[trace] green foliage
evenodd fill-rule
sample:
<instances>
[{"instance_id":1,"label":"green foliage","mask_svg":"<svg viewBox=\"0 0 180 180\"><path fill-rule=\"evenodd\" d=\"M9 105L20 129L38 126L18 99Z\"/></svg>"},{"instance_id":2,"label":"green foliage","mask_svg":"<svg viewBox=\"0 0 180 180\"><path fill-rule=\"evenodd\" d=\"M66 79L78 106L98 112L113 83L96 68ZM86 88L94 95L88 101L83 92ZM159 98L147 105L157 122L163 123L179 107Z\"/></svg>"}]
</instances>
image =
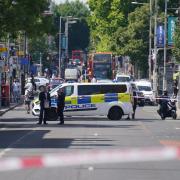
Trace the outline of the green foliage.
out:
<instances>
[{"instance_id":1,"label":"green foliage","mask_svg":"<svg viewBox=\"0 0 180 180\"><path fill-rule=\"evenodd\" d=\"M87 48L89 44L90 38L90 32L89 27L87 23L87 19L90 14L90 12L87 6L83 3L78 0L74 1L66 1L65 3L61 4L55 8L55 13L56 29L57 33L59 29L59 16L64 17L62 25L62 33L66 30L64 29L65 25L65 19L67 16L71 16L75 18L78 18L77 22L74 24L69 25L69 34L68 32L69 38L69 44L68 48L70 53L73 49L81 49L83 50ZM56 43L58 48L58 41L59 43L58 35L56 41Z\"/></svg>"},{"instance_id":2,"label":"green foliage","mask_svg":"<svg viewBox=\"0 0 180 180\"><path fill-rule=\"evenodd\" d=\"M100 51L107 50L107 52L110 48L110 45L109 40L110 40L113 33L116 32L119 27L119 26L123 27L127 25L127 20L128 12L130 12L133 8L132 3L131 5L131 0L97 0L99 1L93 0L89 0L88 3L91 11L91 15L89 19L89 24L91 28L91 39L92 37L91 43L92 41L91 47L95 46L92 44L96 44L95 48Z\"/></svg>"},{"instance_id":3,"label":"green foliage","mask_svg":"<svg viewBox=\"0 0 180 180\"><path fill-rule=\"evenodd\" d=\"M147 61L148 59L148 51L149 23L149 7L146 5L139 7L133 12L129 14L128 22L129 22L128 26L126 27L120 27L114 34L112 43L112 49L119 54L125 56L129 56L133 64L137 64L141 70L147 70L148 65Z\"/></svg>"},{"instance_id":4,"label":"green foliage","mask_svg":"<svg viewBox=\"0 0 180 180\"><path fill-rule=\"evenodd\" d=\"M176 58L176 61L179 62L180 62L180 25L178 25L175 32L174 39L174 46L173 53Z\"/></svg>"},{"instance_id":5,"label":"green foliage","mask_svg":"<svg viewBox=\"0 0 180 180\"><path fill-rule=\"evenodd\" d=\"M47 24L51 23L51 18L45 18L43 15L44 10L47 10L48 6L49 5L47 0L13 0L15 1L9 0L1 0L0 3L0 25L1 23L0 36L1 36L5 33L12 33L10 34L16 33L19 31L26 31L29 36L32 36L41 34L41 32L48 32L49 30L49 26L48 28Z\"/></svg>"}]
</instances>

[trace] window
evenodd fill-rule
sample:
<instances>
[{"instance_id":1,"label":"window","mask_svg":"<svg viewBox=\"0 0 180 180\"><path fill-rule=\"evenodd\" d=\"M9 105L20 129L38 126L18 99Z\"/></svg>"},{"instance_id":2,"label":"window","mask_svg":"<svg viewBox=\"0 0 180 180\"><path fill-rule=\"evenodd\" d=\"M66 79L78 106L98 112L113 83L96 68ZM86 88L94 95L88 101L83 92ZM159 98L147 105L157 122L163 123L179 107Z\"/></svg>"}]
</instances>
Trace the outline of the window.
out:
<instances>
[{"instance_id":1,"label":"window","mask_svg":"<svg viewBox=\"0 0 180 180\"><path fill-rule=\"evenodd\" d=\"M88 95L101 94L101 86L99 85L79 85L78 88L78 95Z\"/></svg>"},{"instance_id":2,"label":"window","mask_svg":"<svg viewBox=\"0 0 180 180\"><path fill-rule=\"evenodd\" d=\"M102 85L102 86L101 90L102 94L113 93L124 93L128 90L127 89L126 85Z\"/></svg>"},{"instance_id":3,"label":"window","mask_svg":"<svg viewBox=\"0 0 180 180\"><path fill-rule=\"evenodd\" d=\"M91 95L100 94L115 93L124 93L128 90L127 89L126 85L115 85L109 84L111 85L79 85L78 88L78 95Z\"/></svg>"},{"instance_id":4,"label":"window","mask_svg":"<svg viewBox=\"0 0 180 180\"><path fill-rule=\"evenodd\" d=\"M66 96L71 96L73 94L74 90L74 86L66 86L65 88L64 86L64 91Z\"/></svg>"}]
</instances>

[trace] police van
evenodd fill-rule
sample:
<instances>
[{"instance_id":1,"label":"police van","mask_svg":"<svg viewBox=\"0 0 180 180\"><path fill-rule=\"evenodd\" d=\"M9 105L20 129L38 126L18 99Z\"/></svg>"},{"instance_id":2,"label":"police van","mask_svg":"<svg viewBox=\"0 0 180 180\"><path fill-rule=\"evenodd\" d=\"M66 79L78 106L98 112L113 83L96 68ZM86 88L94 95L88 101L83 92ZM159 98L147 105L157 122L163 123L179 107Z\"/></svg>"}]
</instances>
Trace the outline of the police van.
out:
<instances>
[{"instance_id":1,"label":"police van","mask_svg":"<svg viewBox=\"0 0 180 180\"><path fill-rule=\"evenodd\" d=\"M120 120L123 115L127 115L132 113L131 92L131 85L128 83L71 83L65 83L60 85L54 89L50 92L51 98L51 114L55 114L54 108L56 108L57 104L56 100L57 92L60 88L63 88L66 95L65 100L65 104L64 115L67 116L106 116L112 120ZM33 115L39 115L40 109L39 102L37 98L33 103L32 111Z\"/></svg>"}]
</instances>

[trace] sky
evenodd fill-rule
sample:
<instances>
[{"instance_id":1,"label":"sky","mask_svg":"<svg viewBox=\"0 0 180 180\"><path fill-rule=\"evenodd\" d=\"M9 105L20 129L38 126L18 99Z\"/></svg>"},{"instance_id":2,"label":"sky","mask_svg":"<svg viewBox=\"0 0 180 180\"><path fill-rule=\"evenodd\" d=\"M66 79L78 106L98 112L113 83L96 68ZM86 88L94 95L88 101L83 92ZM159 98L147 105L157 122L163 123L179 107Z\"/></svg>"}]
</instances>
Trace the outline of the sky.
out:
<instances>
[{"instance_id":1,"label":"sky","mask_svg":"<svg viewBox=\"0 0 180 180\"><path fill-rule=\"evenodd\" d=\"M67 0L52 0L57 4L58 4L66 1ZM81 0L79 1L86 2L87 2L87 0ZM72 1L74 0L69 0Z\"/></svg>"}]
</instances>

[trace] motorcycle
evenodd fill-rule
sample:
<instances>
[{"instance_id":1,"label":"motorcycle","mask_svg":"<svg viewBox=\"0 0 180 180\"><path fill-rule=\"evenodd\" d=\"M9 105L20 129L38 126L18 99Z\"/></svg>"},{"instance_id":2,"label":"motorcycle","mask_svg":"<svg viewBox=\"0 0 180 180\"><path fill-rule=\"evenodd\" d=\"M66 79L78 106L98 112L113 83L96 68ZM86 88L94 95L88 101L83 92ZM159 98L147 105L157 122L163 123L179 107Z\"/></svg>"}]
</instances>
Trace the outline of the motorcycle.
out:
<instances>
[{"instance_id":1,"label":"motorcycle","mask_svg":"<svg viewBox=\"0 0 180 180\"><path fill-rule=\"evenodd\" d=\"M171 99L167 101L165 106L165 104L163 104L159 105L164 107L159 108L162 109L157 111L159 115L160 115L162 120L165 120L166 117L173 117L171 118L175 119L177 118L176 107L176 101L175 99Z\"/></svg>"}]
</instances>

